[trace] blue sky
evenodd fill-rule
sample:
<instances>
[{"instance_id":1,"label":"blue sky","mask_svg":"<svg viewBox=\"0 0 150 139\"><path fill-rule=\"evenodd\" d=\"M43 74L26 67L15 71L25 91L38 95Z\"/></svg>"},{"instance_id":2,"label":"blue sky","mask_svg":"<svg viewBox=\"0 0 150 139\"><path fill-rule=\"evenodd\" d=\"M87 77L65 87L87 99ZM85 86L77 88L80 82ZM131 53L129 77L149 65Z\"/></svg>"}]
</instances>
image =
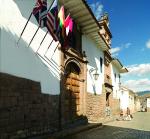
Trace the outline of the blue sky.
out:
<instances>
[{"instance_id":1,"label":"blue sky","mask_svg":"<svg viewBox=\"0 0 150 139\"><path fill-rule=\"evenodd\" d=\"M112 47L111 52L113 56L119 58L119 59L122 63L124 66L128 67L129 71L129 73L123 75L122 77L122 81L124 85L133 90L136 91L150 90L150 0L88 0L88 3L91 7L94 12L98 20L103 13L107 12L109 16L110 25L110 29L112 33L113 36L112 41Z\"/></svg>"}]
</instances>

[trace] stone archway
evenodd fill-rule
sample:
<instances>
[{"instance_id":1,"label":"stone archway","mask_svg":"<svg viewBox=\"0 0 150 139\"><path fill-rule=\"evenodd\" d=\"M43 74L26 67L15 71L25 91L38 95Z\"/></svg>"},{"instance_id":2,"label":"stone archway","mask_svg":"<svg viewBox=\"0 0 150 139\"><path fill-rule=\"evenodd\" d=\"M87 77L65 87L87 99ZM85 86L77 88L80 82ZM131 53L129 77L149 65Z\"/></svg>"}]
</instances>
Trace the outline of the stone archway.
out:
<instances>
[{"instance_id":1,"label":"stone archway","mask_svg":"<svg viewBox=\"0 0 150 139\"><path fill-rule=\"evenodd\" d=\"M64 102L64 115L63 113L64 117L65 123L68 122L66 123L71 123L78 119L80 111L80 81L81 83L80 78L80 72L81 72L79 67L76 63L71 61L72 62L69 62L66 66L65 70L64 83L64 96L63 94Z\"/></svg>"}]
</instances>

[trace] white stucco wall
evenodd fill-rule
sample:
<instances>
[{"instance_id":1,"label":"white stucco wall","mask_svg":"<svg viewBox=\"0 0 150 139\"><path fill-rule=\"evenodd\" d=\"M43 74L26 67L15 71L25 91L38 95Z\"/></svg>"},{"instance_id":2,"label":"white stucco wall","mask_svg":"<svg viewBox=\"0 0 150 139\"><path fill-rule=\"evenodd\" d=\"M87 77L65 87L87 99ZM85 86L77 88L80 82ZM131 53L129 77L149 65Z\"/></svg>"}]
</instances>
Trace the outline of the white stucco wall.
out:
<instances>
[{"instance_id":1,"label":"white stucco wall","mask_svg":"<svg viewBox=\"0 0 150 139\"><path fill-rule=\"evenodd\" d=\"M129 105L129 94L128 90L122 90L120 94L120 108L124 110L126 110Z\"/></svg>"},{"instance_id":2,"label":"white stucco wall","mask_svg":"<svg viewBox=\"0 0 150 139\"><path fill-rule=\"evenodd\" d=\"M136 104L135 108L136 106L136 111L140 111L141 110L141 106L140 99L136 99Z\"/></svg>"},{"instance_id":3,"label":"white stucco wall","mask_svg":"<svg viewBox=\"0 0 150 139\"><path fill-rule=\"evenodd\" d=\"M55 94L59 94L60 90L60 54L60 50L59 52L58 48L54 54L54 51L57 46L58 42L53 42L51 45L49 50L47 52L47 49L49 45L52 40L52 37L48 34L42 45L39 50L39 54L45 59L39 59L41 58L34 53L37 49L47 30L45 29L40 29L34 39L29 48L27 46L29 43L38 26L33 14L22 37L17 46L17 42L19 37L35 4L35 0L0 0L0 6L1 4L0 13L0 26L1 30L0 35L0 59L1 57L0 66L0 72L7 73L17 76L22 77L36 81L39 81L41 84L42 92L44 93ZM50 5L50 0L48 2Z\"/></svg>"},{"instance_id":4,"label":"white stucco wall","mask_svg":"<svg viewBox=\"0 0 150 139\"><path fill-rule=\"evenodd\" d=\"M103 93L102 92L102 85L104 82L104 56L103 52L100 48L96 47L96 44L89 38L83 35L82 38L82 45L83 51L87 52L86 53L88 62L87 67L88 68L87 75L87 92L94 94L94 93L99 94ZM94 70L91 74L89 71L91 68L98 69L99 76L98 80L95 81L92 74L96 72ZM100 56L103 60L102 72L101 74L100 67Z\"/></svg>"},{"instance_id":5,"label":"white stucco wall","mask_svg":"<svg viewBox=\"0 0 150 139\"><path fill-rule=\"evenodd\" d=\"M150 108L150 98L147 98L147 108Z\"/></svg>"},{"instance_id":6,"label":"white stucco wall","mask_svg":"<svg viewBox=\"0 0 150 139\"><path fill-rule=\"evenodd\" d=\"M132 113L135 112L135 103L134 94L129 94L129 106L127 106L131 109L130 110Z\"/></svg>"},{"instance_id":7,"label":"white stucco wall","mask_svg":"<svg viewBox=\"0 0 150 139\"><path fill-rule=\"evenodd\" d=\"M115 65L111 64L111 74L113 89L113 97L119 99L120 95L119 84L119 71L116 66L115 68ZM116 74L116 81L115 78L115 72Z\"/></svg>"},{"instance_id":8,"label":"white stucco wall","mask_svg":"<svg viewBox=\"0 0 150 139\"><path fill-rule=\"evenodd\" d=\"M123 88L121 88L120 95L120 108L126 112L128 106L128 108L129 108L131 113L134 113L136 109L135 95L134 94L130 92L130 90ZM137 105L139 105L138 102Z\"/></svg>"}]
</instances>

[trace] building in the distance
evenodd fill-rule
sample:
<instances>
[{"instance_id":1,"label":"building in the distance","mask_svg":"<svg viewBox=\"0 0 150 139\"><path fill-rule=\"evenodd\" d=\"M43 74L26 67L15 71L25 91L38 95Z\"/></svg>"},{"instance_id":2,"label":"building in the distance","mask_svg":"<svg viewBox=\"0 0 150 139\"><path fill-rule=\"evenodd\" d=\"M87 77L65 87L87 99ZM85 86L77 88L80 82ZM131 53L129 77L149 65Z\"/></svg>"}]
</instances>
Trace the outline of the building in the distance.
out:
<instances>
[{"instance_id":1,"label":"building in the distance","mask_svg":"<svg viewBox=\"0 0 150 139\"><path fill-rule=\"evenodd\" d=\"M147 100L147 112L150 112L150 94L149 94L146 96Z\"/></svg>"},{"instance_id":2,"label":"building in the distance","mask_svg":"<svg viewBox=\"0 0 150 139\"><path fill-rule=\"evenodd\" d=\"M135 97L136 95L134 94L136 93L131 90L125 87L121 86L120 93L120 107L122 111L123 109L124 114L126 114L127 106L129 108L131 113L137 112L136 111L135 106L136 102ZM139 105L138 103L137 105Z\"/></svg>"},{"instance_id":3,"label":"building in the distance","mask_svg":"<svg viewBox=\"0 0 150 139\"><path fill-rule=\"evenodd\" d=\"M112 71L111 75L112 79L113 93L113 109L112 107L114 114L119 114L120 112L120 105L121 101L120 97L121 91L121 75L128 72L128 71L122 64L119 60L120 59L112 58L111 65L111 69Z\"/></svg>"}]
</instances>

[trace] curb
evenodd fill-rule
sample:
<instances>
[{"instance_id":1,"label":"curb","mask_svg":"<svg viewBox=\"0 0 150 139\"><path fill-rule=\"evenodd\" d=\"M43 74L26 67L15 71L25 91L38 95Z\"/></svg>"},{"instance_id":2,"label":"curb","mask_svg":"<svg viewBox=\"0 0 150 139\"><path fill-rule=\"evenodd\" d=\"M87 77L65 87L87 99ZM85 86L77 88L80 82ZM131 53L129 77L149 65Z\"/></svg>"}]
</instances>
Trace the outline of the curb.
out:
<instances>
[{"instance_id":1,"label":"curb","mask_svg":"<svg viewBox=\"0 0 150 139\"><path fill-rule=\"evenodd\" d=\"M80 126L73 129L66 129L57 133L52 135L52 137L51 135L52 139L54 138L58 138L72 135L82 132L88 130L95 128L102 127L102 123L91 123L91 124ZM50 137L49 139L51 139Z\"/></svg>"}]
</instances>

